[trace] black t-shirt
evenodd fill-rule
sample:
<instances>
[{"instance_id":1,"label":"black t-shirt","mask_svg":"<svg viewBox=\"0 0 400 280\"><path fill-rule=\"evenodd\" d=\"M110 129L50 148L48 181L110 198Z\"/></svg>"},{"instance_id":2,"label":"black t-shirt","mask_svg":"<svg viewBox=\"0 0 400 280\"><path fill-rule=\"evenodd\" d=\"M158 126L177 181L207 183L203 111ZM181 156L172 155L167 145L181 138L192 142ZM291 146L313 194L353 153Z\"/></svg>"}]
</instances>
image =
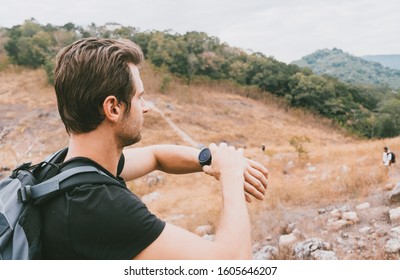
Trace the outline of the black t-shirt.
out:
<instances>
[{"instance_id":1,"label":"black t-shirt","mask_svg":"<svg viewBox=\"0 0 400 280\"><path fill-rule=\"evenodd\" d=\"M122 178L112 176L109 172L92 160L85 158L73 158L60 166L89 164L98 168L112 177L120 181L123 185L96 185L86 184L79 186L68 192L51 199L41 206L43 225L43 234L42 239L44 259L116 259L120 260L131 259L137 255L155 240L161 233L165 227L165 223L152 214L141 200L128 189ZM122 156L118 168L118 174L122 171L124 159Z\"/></svg>"}]
</instances>

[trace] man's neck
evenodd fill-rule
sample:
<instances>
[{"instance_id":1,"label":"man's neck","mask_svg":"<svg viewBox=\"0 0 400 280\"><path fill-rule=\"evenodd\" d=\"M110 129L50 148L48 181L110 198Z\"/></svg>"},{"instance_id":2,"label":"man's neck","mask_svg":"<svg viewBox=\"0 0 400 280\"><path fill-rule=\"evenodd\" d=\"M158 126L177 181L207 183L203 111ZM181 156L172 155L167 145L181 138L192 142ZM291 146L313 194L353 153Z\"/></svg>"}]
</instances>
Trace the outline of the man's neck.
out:
<instances>
[{"instance_id":1,"label":"man's neck","mask_svg":"<svg viewBox=\"0 0 400 280\"><path fill-rule=\"evenodd\" d=\"M96 162L108 170L111 174L116 175L118 163L123 149L119 149L114 140L113 137L103 135L98 131L92 131L92 132L80 134L74 134L70 135L69 146L68 152L65 159L66 160L76 157L85 157L90 159Z\"/></svg>"}]
</instances>

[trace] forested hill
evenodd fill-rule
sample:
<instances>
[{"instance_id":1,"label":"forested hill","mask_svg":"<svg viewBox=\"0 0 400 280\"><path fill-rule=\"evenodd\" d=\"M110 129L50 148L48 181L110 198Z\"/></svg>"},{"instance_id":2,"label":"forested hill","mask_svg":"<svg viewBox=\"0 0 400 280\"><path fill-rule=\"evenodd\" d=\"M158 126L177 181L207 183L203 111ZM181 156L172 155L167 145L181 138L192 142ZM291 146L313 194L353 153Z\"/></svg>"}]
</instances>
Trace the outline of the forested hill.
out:
<instances>
[{"instance_id":1,"label":"forested hill","mask_svg":"<svg viewBox=\"0 0 400 280\"><path fill-rule=\"evenodd\" d=\"M159 92L167 92L172 79L180 79L190 86L193 81L202 81L225 80L237 87L242 87L247 97L265 99L268 92L274 94L287 106L301 108L330 119L335 125L339 125L360 136L371 138L392 137L400 135L400 94L388 87L347 84L332 76L320 75L309 68L302 68L293 64L286 64L260 52L250 53L222 42L217 37L209 36L203 32L193 31L182 34L174 33L170 31L141 31L137 28L114 23L101 26L93 24L83 27L70 23L60 26L49 24L43 25L32 19L11 28L0 28L0 71L12 64L30 68L45 68L51 84L53 77L55 54L63 47L76 40L88 37L96 37L132 40L142 48L146 61L154 66L163 77ZM365 71L364 67L351 69L349 65L349 75L353 72ZM320 56L324 57L324 51L319 51ZM336 49L334 52L344 53ZM345 56L349 61L351 56ZM257 88L256 92L251 90Z\"/></svg>"},{"instance_id":2,"label":"forested hill","mask_svg":"<svg viewBox=\"0 0 400 280\"><path fill-rule=\"evenodd\" d=\"M391 55L370 55L362 56L362 58L367 60L377 62L382 64L383 66L398 70L400 70L400 54L393 54Z\"/></svg>"},{"instance_id":3,"label":"forested hill","mask_svg":"<svg viewBox=\"0 0 400 280\"><path fill-rule=\"evenodd\" d=\"M327 49L319 50L309 55L305 56L300 60L291 62L301 67L307 67L317 74L326 74L335 77L344 82L356 84L372 84L380 86L387 85L394 89L400 89L400 70L393 69L386 67L379 63L351 55L339 49L335 48L331 50Z\"/></svg>"}]
</instances>

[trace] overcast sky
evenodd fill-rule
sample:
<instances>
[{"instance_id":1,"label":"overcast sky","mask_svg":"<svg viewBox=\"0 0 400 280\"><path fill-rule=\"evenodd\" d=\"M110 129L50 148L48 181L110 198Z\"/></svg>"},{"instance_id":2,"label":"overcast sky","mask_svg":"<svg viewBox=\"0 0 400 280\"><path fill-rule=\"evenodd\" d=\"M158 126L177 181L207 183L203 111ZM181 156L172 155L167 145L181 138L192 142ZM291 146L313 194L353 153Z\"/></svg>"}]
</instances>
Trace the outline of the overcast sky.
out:
<instances>
[{"instance_id":1,"label":"overcast sky","mask_svg":"<svg viewBox=\"0 0 400 280\"><path fill-rule=\"evenodd\" d=\"M232 46L263 53L287 63L320 49L337 47L355 56L379 54L400 54L400 0L229 0L61 0L0 0L0 26L5 27L22 24L25 19L35 18L41 24L63 25L69 22L84 26L93 22L97 25L102 25L108 22L116 22L126 26L138 27L141 31L154 30L164 31L168 29L181 34L187 31L202 31Z\"/></svg>"}]
</instances>

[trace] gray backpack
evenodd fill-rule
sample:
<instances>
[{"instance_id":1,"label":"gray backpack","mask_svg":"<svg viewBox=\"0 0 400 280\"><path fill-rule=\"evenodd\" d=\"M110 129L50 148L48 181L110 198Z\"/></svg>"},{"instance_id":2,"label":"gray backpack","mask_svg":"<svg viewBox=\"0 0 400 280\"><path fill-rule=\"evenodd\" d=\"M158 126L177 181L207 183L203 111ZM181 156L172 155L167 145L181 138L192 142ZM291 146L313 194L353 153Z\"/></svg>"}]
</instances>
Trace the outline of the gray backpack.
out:
<instances>
[{"instance_id":1,"label":"gray backpack","mask_svg":"<svg viewBox=\"0 0 400 280\"><path fill-rule=\"evenodd\" d=\"M26 163L16 168L10 176L0 181L0 260L21 259L42 259L41 246L41 228L40 205L52 198L68 191L79 185L86 184L105 184L122 185L117 181L95 167L89 165L73 167L60 172L54 160L65 155L68 149L64 148L51 156L41 163L32 166L31 163ZM49 170L57 174L49 179L41 180Z\"/></svg>"}]
</instances>

